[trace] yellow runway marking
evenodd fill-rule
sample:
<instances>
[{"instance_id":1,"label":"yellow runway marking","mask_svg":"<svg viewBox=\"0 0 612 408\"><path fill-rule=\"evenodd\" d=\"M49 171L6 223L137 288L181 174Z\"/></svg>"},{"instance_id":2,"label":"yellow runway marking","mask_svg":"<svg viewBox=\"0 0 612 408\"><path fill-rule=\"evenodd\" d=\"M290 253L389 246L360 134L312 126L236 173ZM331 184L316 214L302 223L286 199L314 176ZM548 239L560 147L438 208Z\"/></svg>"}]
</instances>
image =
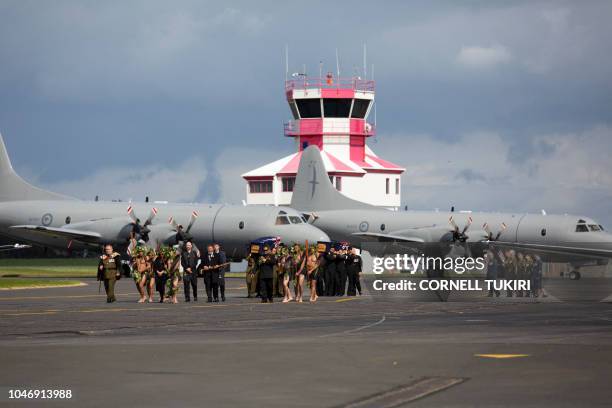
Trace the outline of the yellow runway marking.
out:
<instances>
[{"instance_id":1,"label":"yellow runway marking","mask_svg":"<svg viewBox=\"0 0 612 408\"><path fill-rule=\"evenodd\" d=\"M349 298L344 298L335 300L336 303L344 302L349 301L356 300L360 299L355 297L351 297Z\"/></svg>"},{"instance_id":2,"label":"yellow runway marking","mask_svg":"<svg viewBox=\"0 0 612 408\"><path fill-rule=\"evenodd\" d=\"M530 356L527 354L476 354L473 356L487 358L502 359L517 358L526 357Z\"/></svg>"},{"instance_id":3,"label":"yellow runway marking","mask_svg":"<svg viewBox=\"0 0 612 408\"><path fill-rule=\"evenodd\" d=\"M52 311L48 311L46 312L31 312L15 313L5 314L5 316L16 316L35 315L46 315L55 314L58 312Z\"/></svg>"}]
</instances>

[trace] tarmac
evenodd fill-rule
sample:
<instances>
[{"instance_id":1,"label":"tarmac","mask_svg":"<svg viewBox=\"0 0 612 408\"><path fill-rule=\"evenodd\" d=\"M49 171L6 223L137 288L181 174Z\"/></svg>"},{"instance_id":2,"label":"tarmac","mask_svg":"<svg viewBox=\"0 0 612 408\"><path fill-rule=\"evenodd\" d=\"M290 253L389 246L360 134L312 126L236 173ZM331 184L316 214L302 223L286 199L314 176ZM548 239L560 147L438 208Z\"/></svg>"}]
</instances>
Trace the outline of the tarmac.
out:
<instances>
[{"instance_id":1,"label":"tarmac","mask_svg":"<svg viewBox=\"0 0 612 408\"><path fill-rule=\"evenodd\" d=\"M124 278L117 285L118 301L108 305L95 280L85 280L87 286L0 292L0 406L65 406L298 407L449 407L502 406L541 407L610 406L612 399L612 305L606 302L565 300L552 296L546 299L520 298L488 298L482 292L471 296L449 296L448 302L428 301L401 295L379 296L369 291L358 297L321 297L317 303L261 304L258 299L246 299L243 279L229 279L226 303L206 303L201 280L199 301L179 304L138 304L133 281ZM71 389L71 400L9 400L9 389Z\"/></svg>"}]
</instances>

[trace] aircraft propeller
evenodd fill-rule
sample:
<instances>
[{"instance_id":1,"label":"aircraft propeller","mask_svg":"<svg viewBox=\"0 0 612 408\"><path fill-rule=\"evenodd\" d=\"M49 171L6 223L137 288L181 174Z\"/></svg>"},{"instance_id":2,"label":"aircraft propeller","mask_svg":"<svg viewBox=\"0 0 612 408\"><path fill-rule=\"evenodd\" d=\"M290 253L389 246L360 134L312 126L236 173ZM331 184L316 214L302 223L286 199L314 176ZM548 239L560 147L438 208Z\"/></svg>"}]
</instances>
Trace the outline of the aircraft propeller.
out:
<instances>
[{"instance_id":1,"label":"aircraft propeller","mask_svg":"<svg viewBox=\"0 0 612 408\"><path fill-rule=\"evenodd\" d=\"M182 235L177 239L180 241L188 241L191 237L189 233L199 215L197 211L193 210L191 214L189 223L186 229L182 231L178 231L180 226L172 216L168 220L172 227L177 233L177 235Z\"/></svg>"},{"instance_id":2,"label":"aircraft propeller","mask_svg":"<svg viewBox=\"0 0 612 408\"><path fill-rule=\"evenodd\" d=\"M453 241L465 242L469 237L466 233L473 221L471 215L468 219L465 225L461 231L459 227L454 220L452 216L448 219L453 228L452 233L452 237Z\"/></svg>"},{"instance_id":3,"label":"aircraft propeller","mask_svg":"<svg viewBox=\"0 0 612 408\"><path fill-rule=\"evenodd\" d=\"M151 225L153 220L158 213L158 209L154 207L151 210L150 214L142 225L140 224L140 220L135 213L134 208L131 204L127 209L128 216L131 218L134 224L134 228L133 232L136 234L141 236L146 243L148 240L148 235L150 232L149 225Z\"/></svg>"},{"instance_id":4,"label":"aircraft propeller","mask_svg":"<svg viewBox=\"0 0 612 408\"><path fill-rule=\"evenodd\" d=\"M486 224L486 221L483 225L483 229L487 234L486 238L490 241L498 241L501 235L507 227L507 225L503 222L501 223L500 228L494 238L493 233L490 228L487 222Z\"/></svg>"}]
</instances>

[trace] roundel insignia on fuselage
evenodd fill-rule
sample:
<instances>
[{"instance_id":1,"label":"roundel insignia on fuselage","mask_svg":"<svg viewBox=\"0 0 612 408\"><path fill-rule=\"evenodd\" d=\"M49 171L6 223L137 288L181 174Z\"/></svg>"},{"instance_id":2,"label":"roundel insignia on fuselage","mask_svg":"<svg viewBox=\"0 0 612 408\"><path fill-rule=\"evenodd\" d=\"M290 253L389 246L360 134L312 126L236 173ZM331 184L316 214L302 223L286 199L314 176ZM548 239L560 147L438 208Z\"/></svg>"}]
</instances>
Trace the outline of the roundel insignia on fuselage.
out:
<instances>
[{"instance_id":1,"label":"roundel insignia on fuselage","mask_svg":"<svg viewBox=\"0 0 612 408\"><path fill-rule=\"evenodd\" d=\"M53 215L50 213L45 213L41 218L41 224L44 226L49 226L53 221Z\"/></svg>"},{"instance_id":2,"label":"roundel insignia on fuselage","mask_svg":"<svg viewBox=\"0 0 612 408\"><path fill-rule=\"evenodd\" d=\"M367 232L368 228L369 230L369 225L367 221L364 221L359 224L359 228L360 232Z\"/></svg>"}]
</instances>

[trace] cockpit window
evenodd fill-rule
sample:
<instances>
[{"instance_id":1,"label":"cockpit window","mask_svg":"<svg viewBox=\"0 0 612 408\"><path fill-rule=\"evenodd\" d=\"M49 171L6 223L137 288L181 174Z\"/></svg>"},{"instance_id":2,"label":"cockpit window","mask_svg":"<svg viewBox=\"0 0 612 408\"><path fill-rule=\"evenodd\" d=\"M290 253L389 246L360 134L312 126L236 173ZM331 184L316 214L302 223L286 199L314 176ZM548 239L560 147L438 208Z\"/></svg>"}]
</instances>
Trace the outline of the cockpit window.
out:
<instances>
[{"instance_id":1,"label":"cockpit window","mask_svg":"<svg viewBox=\"0 0 612 408\"><path fill-rule=\"evenodd\" d=\"M290 224L289 219L288 220L287 216L277 216L275 224L278 225L283 225Z\"/></svg>"},{"instance_id":2,"label":"cockpit window","mask_svg":"<svg viewBox=\"0 0 612 408\"><path fill-rule=\"evenodd\" d=\"M604 228L600 223L599 227L601 231L604 231Z\"/></svg>"},{"instance_id":3,"label":"cockpit window","mask_svg":"<svg viewBox=\"0 0 612 408\"><path fill-rule=\"evenodd\" d=\"M302 223L302 219L298 216L289 216L289 220L290 220L292 224L300 224Z\"/></svg>"},{"instance_id":4,"label":"cockpit window","mask_svg":"<svg viewBox=\"0 0 612 408\"><path fill-rule=\"evenodd\" d=\"M577 223L575 232L588 232L588 229L586 225L584 224L578 224Z\"/></svg>"},{"instance_id":5,"label":"cockpit window","mask_svg":"<svg viewBox=\"0 0 612 408\"><path fill-rule=\"evenodd\" d=\"M590 224L588 226L591 231L599 231L601 230L599 226L600 225Z\"/></svg>"}]
</instances>

